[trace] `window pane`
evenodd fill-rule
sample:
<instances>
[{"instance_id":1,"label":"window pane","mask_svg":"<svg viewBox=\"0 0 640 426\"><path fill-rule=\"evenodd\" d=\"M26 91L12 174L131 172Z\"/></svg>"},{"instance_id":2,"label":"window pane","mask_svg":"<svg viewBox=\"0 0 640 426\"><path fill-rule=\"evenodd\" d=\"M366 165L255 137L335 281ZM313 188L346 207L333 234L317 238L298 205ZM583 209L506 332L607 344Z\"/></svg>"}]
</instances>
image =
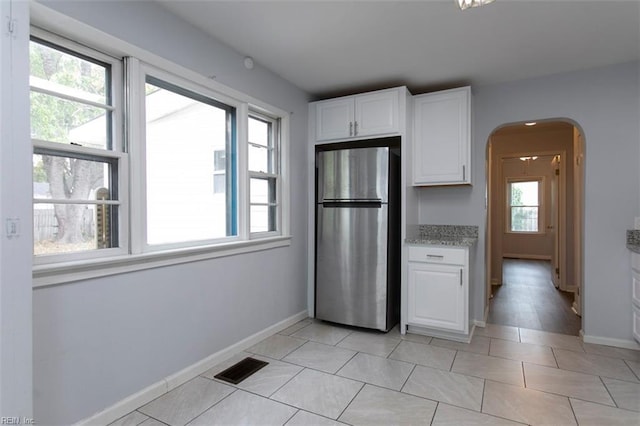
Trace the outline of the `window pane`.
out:
<instances>
[{"instance_id":1,"label":"window pane","mask_svg":"<svg viewBox=\"0 0 640 426\"><path fill-rule=\"evenodd\" d=\"M167 88L158 86L154 80L154 84L147 84L146 109L146 132L147 243L152 244L175 243L219 238L235 234L229 226L228 217L235 215L230 206L234 194L227 194L230 171L227 148L231 143L228 132L231 108L218 107L215 101L207 103L205 98L167 84ZM213 172L220 169L222 158L226 159L225 172ZM223 179L226 185L220 184Z\"/></svg>"},{"instance_id":2,"label":"window pane","mask_svg":"<svg viewBox=\"0 0 640 426\"><path fill-rule=\"evenodd\" d=\"M109 147L108 140L109 113L103 109L76 102L66 100L52 96L39 93L31 92L30 98L31 104L31 137L53 142L68 143L73 143L85 146L105 149Z\"/></svg>"},{"instance_id":3,"label":"window pane","mask_svg":"<svg viewBox=\"0 0 640 426\"><path fill-rule=\"evenodd\" d=\"M513 182L510 184L511 190L511 206L538 206L539 201L538 194L539 181L527 181L525 182Z\"/></svg>"},{"instance_id":4,"label":"window pane","mask_svg":"<svg viewBox=\"0 0 640 426\"><path fill-rule=\"evenodd\" d=\"M276 206L268 206L252 205L250 208L250 232L254 233L257 232L261 232L276 231Z\"/></svg>"},{"instance_id":5,"label":"window pane","mask_svg":"<svg viewBox=\"0 0 640 426\"><path fill-rule=\"evenodd\" d=\"M112 199L109 189L112 178L116 171L116 165L106 161L93 161L61 156L33 154L33 160L34 182L33 191L35 199L52 199L85 200ZM106 191L106 198L100 195Z\"/></svg>"},{"instance_id":6,"label":"window pane","mask_svg":"<svg viewBox=\"0 0 640 426\"><path fill-rule=\"evenodd\" d=\"M511 231L516 232L538 232L538 207L511 207Z\"/></svg>"},{"instance_id":7,"label":"window pane","mask_svg":"<svg viewBox=\"0 0 640 426\"><path fill-rule=\"evenodd\" d=\"M276 198L276 178L250 178L250 232L264 232L277 230L277 222L276 218L277 213ZM265 204L263 205L255 205L257 204Z\"/></svg>"},{"instance_id":8,"label":"window pane","mask_svg":"<svg viewBox=\"0 0 640 426\"><path fill-rule=\"evenodd\" d=\"M30 85L40 88L50 90L94 102L107 103L108 90L106 89L109 78L109 68L105 65L99 64L45 45L35 41L30 41Z\"/></svg>"},{"instance_id":9,"label":"window pane","mask_svg":"<svg viewBox=\"0 0 640 426\"><path fill-rule=\"evenodd\" d=\"M250 203L253 204L260 203L264 204L276 202L275 185L275 178L269 178L265 179L261 178L250 178Z\"/></svg>"},{"instance_id":10,"label":"window pane","mask_svg":"<svg viewBox=\"0 0 640 426\"><path fill-rule=\"evenodd\" d=\"M258 146L253 145L249 145L249 170L252 171L267 173L273 173L272 161L270 161L271 150Z\"/></svg>"},{"instance_id":11,"label":"window pane","mask_svg":"<svg viewBox=\"0 0 640 426\"><path fill-rule=\"evenodd\" d=\"M118 207L113 205L75 204L35 204L33 220L34 232L34 255L40 255L87 251L113 247L117 247L117 231L114 225L117 221Z\"/></svg>"},{"instance_id":12,"label":"window pane","mask_svg":"<svg viewBox=\"0 0 640 426\"><path fill-rule=\"evenodd\" d=\"M254 144L258 144L266 147L270 145L269 132L270 134L270 123L251 117L250 116L248 122L249 127L249 131L248 138L249 142Z\"/></svg>"}]
</instances>

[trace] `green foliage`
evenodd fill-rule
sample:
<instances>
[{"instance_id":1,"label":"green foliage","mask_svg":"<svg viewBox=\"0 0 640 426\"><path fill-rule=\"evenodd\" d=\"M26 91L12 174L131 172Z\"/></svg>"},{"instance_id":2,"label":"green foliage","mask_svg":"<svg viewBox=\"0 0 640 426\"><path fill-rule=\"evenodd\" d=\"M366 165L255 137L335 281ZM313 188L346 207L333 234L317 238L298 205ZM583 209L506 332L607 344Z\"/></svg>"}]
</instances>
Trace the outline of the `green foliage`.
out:
<instances>
[{"instance_id":1,"label":"green foliage","mask_svg":"<svg viewBox=\"0 0 640 426\"><path fill-rule=\"evenodd\" d=\"M87 99L104 101L106 74L105 68L37 43L30 43L30 53L31 75L35 77L55 83L77 91L76 93ZM31 97L31 133L33 138L65 143L71 142L69 138L69 131L106 114L102 109L40 93L32 92Z\"/></svg>"}]
</instances>

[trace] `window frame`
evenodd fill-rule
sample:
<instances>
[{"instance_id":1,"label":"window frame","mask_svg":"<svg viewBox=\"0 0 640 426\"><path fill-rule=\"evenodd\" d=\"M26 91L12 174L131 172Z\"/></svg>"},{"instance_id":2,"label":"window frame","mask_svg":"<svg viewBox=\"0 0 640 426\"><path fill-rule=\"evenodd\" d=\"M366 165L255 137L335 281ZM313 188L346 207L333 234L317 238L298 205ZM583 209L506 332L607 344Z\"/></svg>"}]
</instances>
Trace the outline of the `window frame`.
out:
<instances>
[{"instance_id":1,"label":"window frame","mask_svg":"<svg viewBox=\"0 0 640 426\"><path fill-rule=\"evenodd\" d=\"M234 235L218 238L173 243L153 244L148 244L146 223L147 213L147 190L146 135L145 86L148 76L235 109L235 124L237 129L239 120L237 115L242 103L232 98L228 97L190 80L158 68L152 65L142 62L135 58L129 57L125 62L128 77L130 98L130 120L142 124L128 127L134 133L130 134L129 140L137 142L130 145L132 160L137 166L135 170L131 171L137 184L132 186L132 209L137 213L135 218L138 231L132 233L133 253L143 253L160 252L175 249L207 247L240 240L240 231ZM241 171L237 164L228 174L235 173L236 183ZM238 150L239 142L236 129L235 149ZM239 189L235 188L236 205ZM234 221L239 222L239 218L235 217Z\"/></svg>"},{"instance_id":2,"label":"window frame","mask_svg":"<svg viewBox=\"0 0 640 426\"><path fill-rule=\"evenodd\" d=\"M289 175L290 125L291 113L257 99L250 95L217 82L214 75L208 77L118 38L72 20L66 20L64 25L58 23L64 15L34 3L32 7L31 22L32 35L42 32L55 38L75 40L74 44L84 43L93 51L97 51L125 63L122 67L123 93L114 92L123 106L123 114L118 118L124 131L119 140L121 151L111 153L120 160L119 178L122 207L129 213L121 215L120 238L122 247L128 244L127 250L111 255L102 255L87 259L74 255L62 261L33 265L33 287L42 287L142 270L284 247L291 246L290 223L290 182ZM238 106L236 120L237 127L238 209L238 234L236 240L219 242L213 244L171 248L155 251L143 251L139 229L144 217L138 208L141 179L139 144L130 142L138 140L141 126L130 125L139 117L139 105L135 105L139 87L125 81L132 69L139 69L141 62L173 76L180 76L194 85L205 88L215 93L214 98ZM253 235L249 233L247 153L247 115L250 110L280 119L280 228L277 233L264 235Z\"/></svg>"},{"instance_id":3,"label":"window frame","mask_svg":"<svg viewBox=\"0 0 640 426\"><path fill-rule=\"evenodd\" d=\"M506 218L505 223L505 233L521 235L540 235L545 234L545 220L544 216L545 208L544 186L545 180L544 176L528 176L526 177L509 177L505 179L506 198L505 207L506 207L505 214ZM538 186L538 206L523 205L513 206L511 203L511 184L516 183L522 183L525 182L537 182ZM518 231L512 229L512 207L536 207L538 210L538 231Z\"/></svg>"},{"instance_id":4,"label":"window frame","mask_svg":"<svg viewBox=\"0 0 640 426\"><path fill-rule=\"evenodd\" d=\"M251 170L247 165L248 192L247 190L249 207L248 214L248 219L249 233L251 238L259 238L273 235L277 235L281 232L282 222L281 206L282 178L280 173L281 169L281 158L280 154L281 136L281 120L258 111L250 110L247 119L247 128L249 119L255 119L267 123L270 130L268 137L269 142L266 148L269 156L268 161L272 163L272 171L257 171ZM274 229L265 231L251 231L251 206L265 206L267 209L274 208L275 212L273 219L274 223ZM260 179L268 182L274 181L275 198L274 202L260 203L251 203L251 179ZM250 141L247 134L247 147L254 146L264 148L264 145L257 144Z\"/></svg>"},{"instance_id":5,"label":"window frame","mask_svg":"<svg viewBox=\"0 0 640 426\"><path fill-rule=\"evenodd\" d=\"M112 56L36 27L31 27L30 42L34 41L60 51L92 62L101 63L110 67L109 79L104 83L109 85L110 94L105 93L105 105L110 105L111 117L110 146L103 149L62 143L31 138L33 155L55 155L61 157L115 163L117 168L113 190L118 198L107 203L73 202L64 204L108 204L118 206L117 240L118 247L72 252L64 252L51 254L33 255L33 266L56 264L63 264L74 261L88 261L127 254L129 250L128 196L128 175L129 167L127 154L123 150L124 123L122 116L124 105L122 95L124 86L122 71L122 61ZM55 91L34 90L30 83L30 93L44 93L60 99L69 99L64 96L56 96ZM32 204L58 204L53 200L37 199L34 195ZM72 101L88 105L92 103L75 100Z\"/></svg>"}]
</instances>

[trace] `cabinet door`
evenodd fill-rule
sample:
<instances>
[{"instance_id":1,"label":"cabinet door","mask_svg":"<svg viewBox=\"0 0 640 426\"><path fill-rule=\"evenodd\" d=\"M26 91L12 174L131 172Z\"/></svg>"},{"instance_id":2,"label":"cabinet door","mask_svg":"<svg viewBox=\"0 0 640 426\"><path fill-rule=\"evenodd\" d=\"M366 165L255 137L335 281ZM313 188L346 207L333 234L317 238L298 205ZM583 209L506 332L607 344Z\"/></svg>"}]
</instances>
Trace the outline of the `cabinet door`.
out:
<instances>
[{"instance_id":1,"label":"cabinet door","mask_svg":"<svg viewBox=\"0 0 640 426\"><path fill-rule=\"evenodd\" d=\"M470 152L470 88L455 89L418 96L414 97L414 136L413 181L414 185L438 185L471 183L469 166Z\"/></svg>"},{"instance_id":2,"label":"cabinet door","mask_svg":"<svg viewBox=\"0 0 640 426\"><path fill-rule=\"evenodd\" d=\"M399 94L398 90L390 90L355 96L355 113L354 136L367 136L394 133L398 132L399 114Z\"/></svg>"},{"instance_id":3,"label":"cabinet door","mask_svg":"<svg viewBox=\"0 0 640 426\"><path fill-rule=\"evenodd\" d=\"M353 134L354 114L354 101L353 97L346 97L333 100L324 101L316 103L316 137L317 141L349 138Z\"/></svg>"},{"instance_id":4,"label":"cabinet door","mask_svg":"<svg viewBox=\"0 0 640 426\"><path fill-rule=\"evenodd\" d=\"M466 290L464 268L450 265L439 265L426 263L408 262L408 324L456 331L467 332L465 309L465 294Z\"/></svg>"}]
</instances>

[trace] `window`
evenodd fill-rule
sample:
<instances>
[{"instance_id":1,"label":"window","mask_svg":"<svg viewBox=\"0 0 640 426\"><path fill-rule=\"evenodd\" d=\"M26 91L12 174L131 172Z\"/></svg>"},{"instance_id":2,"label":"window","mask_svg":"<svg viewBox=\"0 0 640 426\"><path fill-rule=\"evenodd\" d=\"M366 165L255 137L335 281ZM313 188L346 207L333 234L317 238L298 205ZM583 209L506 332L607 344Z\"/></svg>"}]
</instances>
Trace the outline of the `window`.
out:
<instances>
[{"instance_id":1,"label":"window","mask_svg":"<svg viewBox=\"0 0 640 426\"><path fill-rule=\"evenodd\" d=\"M540 198L541 179L535 180L509 180L507 186L508 194L509 222L509 231L520 233L538 233L540 229Z\"/></svg>"},{"instance_id":2,"label":"window","mask_svg":"<svg viewBox=\"0 0 640 426\"><path fill-rule=\"evenodd\" d=\"M120 218L124 213L122 209L120 179L123 173L125 156L119 151L121 130L117 118L121 112L115 92L120 89L120 70L118 61L96 52L68 42L56 43L33 37L30 42L30 87L31 133L33 149L34 242L33 249L37 264L38 258L69 259L65 254L72 253L81 258L94 257L97 251L121 248L126 244L121 237L124 230Z\"/></svg>"},{"instance_id":3,"label":"window","mask_svg":"<svg viewBox=\"0 0 640 426\"><path fill-rule=\"evenodd\" d=\"M250 184L250 233L273 232L278 230L279 213L279 184L280 178L279 174L277 145L278 137L278 121L264 116L256 115L250 115L248 121L248 156Z\"/></svg>"},{"instance_id":4,"label":"window","mask_svg":"<svg viewBox=\"0 0 640 426\"><path fill-rule=\"evenodd\" d=\"M147 245L181 244L195 241L214 240L237 235L236 202L234 165L235 139L233 133L235 121L235 109L214 99L184 88L172 82L164 81L147 74L145 88L146 216Z\"/></svg>"},{"instance_id":5,"label":"window","mask_svg":"<svg viewBox=\"0 0 640 426\"><path fill-rule=\"evenodd\" d=\"M64 282L62 270L70 270L69 262L77 262L78 274L109 275L86 265L99 258L104 270L123 268L130 270L218 256L286 245L288 192L285 187L288 114L241 93L227 88L191 71L142 51L136 51L150 62L131 57L118 59L33 27L30 48L31 72L31 130L33 150L34 236L34 277L46 277L45 283Z\"/></svg>"}]
</instances>

